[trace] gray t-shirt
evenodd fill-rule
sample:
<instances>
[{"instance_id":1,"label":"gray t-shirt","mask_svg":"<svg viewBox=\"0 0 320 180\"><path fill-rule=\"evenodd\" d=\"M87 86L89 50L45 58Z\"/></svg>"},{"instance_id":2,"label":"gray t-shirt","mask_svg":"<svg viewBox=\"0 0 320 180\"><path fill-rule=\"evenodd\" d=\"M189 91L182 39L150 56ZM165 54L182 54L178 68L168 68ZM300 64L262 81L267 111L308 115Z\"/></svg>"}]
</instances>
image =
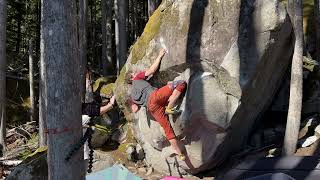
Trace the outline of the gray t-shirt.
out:
<instances>
[{"instance_id":1,"label":"gray t-shirt","mask_svg":"<svg viewBox=\"0 0 320 180\"><path fill-rule=\"evenodd\" d=\"M147 106L147 103L149 96L156 88L152 87L148 81L144 80L133 80L132 85L131 96L132 100L135 104L143 106Z\"/></svg>"}]
</instances>

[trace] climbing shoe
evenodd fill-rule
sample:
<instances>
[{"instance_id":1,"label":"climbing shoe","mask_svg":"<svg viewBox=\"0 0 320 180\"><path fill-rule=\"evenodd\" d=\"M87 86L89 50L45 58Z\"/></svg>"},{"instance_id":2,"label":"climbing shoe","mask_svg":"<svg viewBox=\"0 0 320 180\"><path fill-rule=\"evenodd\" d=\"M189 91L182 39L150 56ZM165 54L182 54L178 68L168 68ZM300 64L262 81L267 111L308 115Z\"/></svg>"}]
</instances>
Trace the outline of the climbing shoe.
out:
<instances>
[{"instance_id":1,"label":"climbing shoe","mask_svg":"<svg viewBox=\"0 0 320 180\"><path fill-rule=\"evenodd\" d=\"M167 114L176 114L181 113L181 109L180 111L176 105L175 107L171 108L166 107L165 112Z\"/></svg>"},{"instance_id":2,"label":"climbing shoe","mask_svg":"<svg viewBox=\"0 0 320 180\"><path fill-rule=\"evenodd\" d=\"M184 154L182 154L178 155L178 156L181 161L185 161L186 158Z\"/></svg>"}]
</instances>

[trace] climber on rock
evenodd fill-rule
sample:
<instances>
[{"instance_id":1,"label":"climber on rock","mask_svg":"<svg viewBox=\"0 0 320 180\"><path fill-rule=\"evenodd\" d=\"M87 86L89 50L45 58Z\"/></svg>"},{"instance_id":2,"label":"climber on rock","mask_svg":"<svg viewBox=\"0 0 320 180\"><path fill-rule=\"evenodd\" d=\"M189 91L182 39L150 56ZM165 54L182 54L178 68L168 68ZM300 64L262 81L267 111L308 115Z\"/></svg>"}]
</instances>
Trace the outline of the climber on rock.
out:
<instances>
[{"instance_id":1,"label":"climber on rock","mask_svg":"<svg viewBox=\"0 0 320 180\"><path fill-rule=\"evenodd\" d=\"M158 89L152 86L147 80L151 76L156 72L160 65L162 59L166 52L166 49L161 49L156 59L152 65L147 70L135 73L133 72L128 72L125 79L128 84L132 84L130 105L132 110L135 114L138 111L140 106L145 106L150 113L161 126L164 130L166 137L179 156L180 159L184 161L185 159L185 154L182 149L180 141L176 137L168 119L168 114L174 114L179 113L176 105L175 107L176 102L180 96L185 90L187 85L185 81L175 81L164 86Z\"/></svg>"}]
</instances>

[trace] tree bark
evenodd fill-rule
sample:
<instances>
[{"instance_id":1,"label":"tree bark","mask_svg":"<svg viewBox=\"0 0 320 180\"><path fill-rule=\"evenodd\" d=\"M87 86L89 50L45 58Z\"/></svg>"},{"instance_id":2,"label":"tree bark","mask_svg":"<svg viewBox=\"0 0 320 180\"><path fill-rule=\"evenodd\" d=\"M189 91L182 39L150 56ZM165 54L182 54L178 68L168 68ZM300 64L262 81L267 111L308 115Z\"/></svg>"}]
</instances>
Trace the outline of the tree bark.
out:
<instances>
[{"instance_id":1,"label":"tree bark","mask_svg":"<svg viewBox=\"0 0 320 180\"><path fill-rule=\"evenodd\" d=\"M102 65L103 75L106 76L108 72L107 71L107 64L108 66L107 59L107 44L106 46L107 40L107 14L106 16L107 10L107 5L106 1L108 0L101 0L101 4L102 20L102 26L101 24L102 30L102 56L101 61L102 59Z\"/></svg>"},{"instance_id":2,"label":"tree bark","mask_svg":"<svg viewBox=\"0 0 320 180\"><path fill-rule=\"evenodd\" d=\"M48 176L49 180L63 180L85 179L85 172L83 160L83 147L76 152L68 162L65 159L69 151L74 148L72 144L78 142L82 136L81 119L81 110L80 75L77 33L76 2L68 0L42 0L41 48L41 66L43 73L41 79L44 87L41 92L43 97L44 113L47 121L48 149Z\"/></svg>"},{"instance_id":3,"label":"tree bark","mask_svg":"<svg viewBox=\"0 0 320 180\"><path fill-rule=\"evenodd\" d=\"M39 113L39 147L47 146L47 136L46 132L45 132L47 128L45 108L45 104L44 96L45 94L44 89L45 91L44 83L43 81L45 76L44 73L44 69L42 65L43 64L41 60L42 56L41 52L40 54L40 72L39 91L39 101L38 99L39 107L38 111ZM40 0L38 5L38 9L40 13L39 17L38 15L38 20L40 25L39 30L39 45L40 51L42 51L44 47L40 47L43 41L41 36L42 26L41 24L42 20L41 16L42 12L42 0Z\"/></svg>"},{"instance_id":4,"label":"tree bark","mask_svg":"<svg viewBox=\"0 0 320 180\"><path fill-rule=\"evenodd\" d=\"M40 56L40 36L41 26L40 28L41 22L41 0L37 0L36 13L37 11L37 21L36 30L37 28L36 37L36 55L38 61L40 59L38 59Z\"/></svg>"},{"instance_id":5,"label":"tree bark","mask_svg":"<svg viewBox=\"0 0 320 180\"><path fill-rule=\"evenodd\" d=\"M6 21L7 15L6 11L7 5L6 0L0 0L0 151L4 152L6 148L6 138L5 140L6 134Z\"/></svg>"},{"instance_id":6,"label":"tree bark","mask_svg":"<svg viewBox=\"0 0 320 180\"><path fill-rule=\"evenodd\" d=\"M32 41L30 38L29 43L29 81L30 97L30 121L36 120L35 119L35 106L34 89L34 79L33 62L33 50Z\"/></svg>"},{"instance_id":7,"label":"tree bark","mask_svg":"<svg viewBox=\"0 0 320 180\"><path fill-rule=\"evenodd\" d=\"M104 76L111 75L112 73L112 12L113 0L102 0L101 8L102 10L102 56L103 74Z\"/></svg>"},{"instance_id":8,"label":"tree bark","mask_svg":"<svg viewBox=\"0 0 320 180\"><path fill-rule=\"evenodd\" d=\"M94 1L92 1L92 13L91 11L92 19L92 36L93 34L92 41L92 48L93 48L92 52L93 54L92 53L93 63L95 64L99 64L99 61L97 57L97 33L96 29L97 19L97 11L96 2ZM100 69L100 66L99 67Z\"/></svg>"},{"instance_id":9,"label":"tree bark","mask_svg":"<svg viewBox=\"0 0 320 180\"><path fill-rule=\"evenodd\" d=\"M94 53L95 43L94 36L95 38L94 31L94 25L95 27L94 21L94 17L93 17L95 13L94 12L93 10L94 2L91 1L90 6L90 29L89 34L90 34L89 38L90 42L90 50L91 56L89 56L91 61L93 61Z\"/></svg>"},{"instance_id":10,"label":"tree bark","mask_svg":"<svg viewBox=\"0 0 320 180\"><path fill-rule=\"evenodd\" d=\"M18 55L20 52L21 36L21 24L23 23L21 23L23 19L22 18L22 11L21 13L22 6L21 8L22 4L19 2L16 3L17 16L16 14L17 26L18 30L17 28L16 46L16 54Z\"/></svg>"},{"instance_id":11,"label":"tree bark","mask_svg":"<svg viewBox=\"0 0 320 180\"><path fill-rule=\"evenodd\" d=\"M106 54L108 66L108 75L110 75L114 73L114 67L112 58L113 54L113 35L114 31L112 27L113 25L113 13L114 1L112 0L107 0L107 14L106 12L107 20L107 32L106 36L107 40L106 44L106 48L107 56Z\"/></svg>"},{"instance_id":12,"label":"tree bark","mask_svg":"<svg viewBox=\"0 0 320 180\"><path fill-rule=\"evenodd\" d=\"M110 49L108 49L110 46L111 23L112 13L110 13L110 11L112 12L112 8L110 5L110 0L103 0L101 1L102 17L102 59L101 57L102 63L103 75L106 76L110 74L111 72L110 68L112 63L111 60Z\"/></svg>"},{"instance_id":13,"label":"tree bark","mask_svg":"<svg viewBox=\"0 0 320 180\"><path fill-rule=\"evenodd\" d=\"M150 17L159 5L159 1L157 0L148 0L148 16Z\"/></svg>"},{"instance_id":14,"label":"tree bark","mask_svg":"<svg viewBox=\"0 0 320 180\"><path fill-rule=\"evenodd\" d=\"M133 3L133 8L132 6L133 10L133 24L132 29L134 33L134 34L133 38L136 39L138 35L137 34L138 30L137 21L138 17L137 19L137 11L138 13L137 8L137 4L135 3Z\"/></svg>"},{"instance_id":15,"label":"tree bark","mask_svg":"<svg viewBox=\"0 0 320 180\"><path fill-rule=\"evenodd\" d=\"M44 96L44 92L42 94L42 91L44 91L44 82L43 83L44 75L44 71L40 61L40 74L39 91L39 127L39 147L42 147L47 145L47 135L45 131L47 128L46 119L45 115L46 115L44 111L45 111L45 106L44 101L45 103Z\"/></svg>"},{"instance_id":16,"label":"tree bark","mask_svg":"<svg viewBox=\"0 0 320 180\"><path fill-rule=\"evenodd\" d=\"M85 76L87 60L87 17L88 11L87 9L88 5L88 1L86 0L79 0L79 47L80 53L79 51L80 59L80 74L81 78L80 89L81 94L82 102L84 102L85 88Z\"/></svg>"},{"instance_id":17,"label":"tree bark","mask_svg":"<svg viewBox=\"0 0 320 180\"><path fill-rule=\"evenodd\" d=\"M292 62L291 77L290 88L290 92L289 107L287 121L284 143L283 154L286 155L291 155L295 153L297 143L300 124L302 104L302 94L303 72L302 66L303 60L303 35L302 4L302 0L289 0L288 4L288 8L290 13L291 22L293 22L294 31L295 35L295 44L293 57Z\"/></svg>"},{"instance_id":18,"label":"tree bark","mask_svg":"<svg viewBox=\"0 0 320 180\"><path fill-rule=\"evenodd\" d=\"M126 26L127 8L127 4L126 0L115 0L115 7L116 19L115 30L116 38L115 36L116 43L116 47L117 67L117 74L119 74L122 68L126 61L127 55L127 41Z\"/></svg>"},{"instance_id":19,"label":"tree bark","mask_svg":"<svg viewBox=\"0 0 320 180\"><path fill-rule=\"evenodd\" d=\"M319 63L320 61L320 7L319 0L314 0L315 20L316 26L315 24L316 30L315 28L316 38L316 59Z\"/></svg>"},{"instance_id":20,"label":"tree bark","mask_svg":"<svg viewBox=\"0 0 320 180\"><path fill-rule=\"evenodd\" d=\"M132 10L133 5L134 5L132 0L128 0L128 40L129 44L132 44L133 40L133 20L132 22L133 18L133 8Z\"/></svg>"}]
</instances>

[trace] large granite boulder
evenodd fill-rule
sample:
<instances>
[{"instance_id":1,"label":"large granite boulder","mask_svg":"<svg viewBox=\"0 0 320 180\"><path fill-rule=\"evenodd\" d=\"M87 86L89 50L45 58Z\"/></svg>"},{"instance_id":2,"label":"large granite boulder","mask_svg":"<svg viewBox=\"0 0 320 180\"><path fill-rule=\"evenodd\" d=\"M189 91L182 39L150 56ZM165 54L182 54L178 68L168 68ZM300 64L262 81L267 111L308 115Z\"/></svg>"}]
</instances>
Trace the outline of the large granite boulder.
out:
<instances>
[{"instance_id":1,"label":"large granite boulder","mask_svg":"<svg viewBox=\"0 0 320 180\"><path fill-rule=\"evenodd\" d=\"M184 171L195 173L218 165L234 152L243 148L253 125L259 114L265 110L271 102L289 64L293 50L292 29L285 7L276 0L265 1L261 0L179 0L171 1L167 0L162 3L149 20L142 35L133 46L126 64L115 84L115 92L119 103L127 119L135 120L135 136L142 145L145 151L147 161L157 170L168 174L178 172L183 173ZM130 88L124 81L125 74L130 70L137 71L149 67L156 57L161 47L167 47L169 52L163 58L159 72L152 79L152 83L156 86L161 86L175 79L185 79L188 83L188 89L181 102L180 110L184 110L180 116L176 117L172 125L177 136L183 141L191 163L187 164L173 156L173 150L164 136L163 130L159 125L147 112L145 108L141 108L137 114L132 114L126 102L129 98Z\"/></svg>"}]
</instances>

